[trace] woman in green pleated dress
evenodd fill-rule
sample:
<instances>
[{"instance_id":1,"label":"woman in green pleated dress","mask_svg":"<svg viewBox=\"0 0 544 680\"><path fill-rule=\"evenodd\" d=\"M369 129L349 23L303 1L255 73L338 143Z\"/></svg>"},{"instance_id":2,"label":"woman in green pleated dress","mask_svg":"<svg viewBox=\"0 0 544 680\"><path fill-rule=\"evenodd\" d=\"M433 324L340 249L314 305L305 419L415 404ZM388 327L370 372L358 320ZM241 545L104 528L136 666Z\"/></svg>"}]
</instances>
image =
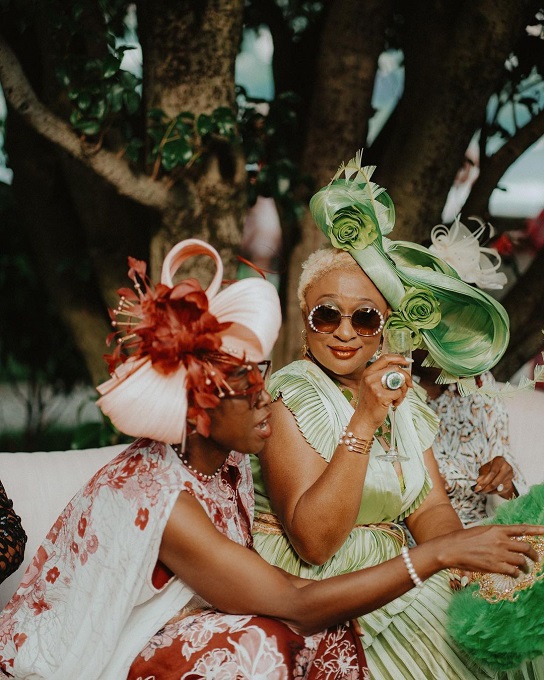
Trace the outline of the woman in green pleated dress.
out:
<instances>
[{"instance_id":1,"label":"woman in green pleated dress","mask_svg":"<svg viewBox=\"0 0 544 680\"><path fill-rule=\"evenodd\" d=\"M407 538L399 523L403 520L418 544L462 527L447 497L431 448L437 425L436 416L426 405L410 377L410 361L399 355L378 353L384 327L407 327L411 332L412 346L427 349L429 363L442 369L441 379L469 390L476 375L492 367L504 353L508 342L508 319L502 306L486 294L464 283L452 268L420 245L386 239L394 224L394 206L385 191L370 181L371 168L362 168L359 155L337 173L330 184L315 195L310 204L314 219L333 245L316 252L305 263L299 286L299 298L305 325L303 357L273 374L271 381L273 434L253 466L256 497L255 547L266 560L294 574L311 579L320 579L380 563L399 554ZM457 648L446 632L448 606L452 595L453 575L441 571L423 585L360 619L363 645L373 680L429 679L544 678L544 661L540 659L503 674L475 665ZM397 447L404 460L392 463L379 457L390 448L389 409L395 409Z\"/></svg>"}]
</instances>

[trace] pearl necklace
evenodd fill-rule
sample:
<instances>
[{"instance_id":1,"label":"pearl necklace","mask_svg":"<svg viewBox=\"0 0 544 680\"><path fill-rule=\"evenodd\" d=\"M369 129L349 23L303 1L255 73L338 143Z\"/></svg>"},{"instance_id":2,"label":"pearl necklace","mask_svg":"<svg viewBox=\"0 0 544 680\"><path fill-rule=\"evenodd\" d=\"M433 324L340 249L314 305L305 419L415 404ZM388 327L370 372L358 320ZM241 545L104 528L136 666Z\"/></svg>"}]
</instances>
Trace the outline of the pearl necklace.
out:
<instances>
[{"instance_id":1,"label":"pearl necklace","mask_svg":"<svg viewBox=\"0 0 544 680\"><path fill-rule=\"evenodd\" d=\"M225 460L214 473L210 474L203 473L193 468L183 454L180 444L171 444L172 447L178 457L181 461L199 480L203 482L207 482L219 476L223 469L226 469L227 461Z\"/></svg>"}]
</instances>

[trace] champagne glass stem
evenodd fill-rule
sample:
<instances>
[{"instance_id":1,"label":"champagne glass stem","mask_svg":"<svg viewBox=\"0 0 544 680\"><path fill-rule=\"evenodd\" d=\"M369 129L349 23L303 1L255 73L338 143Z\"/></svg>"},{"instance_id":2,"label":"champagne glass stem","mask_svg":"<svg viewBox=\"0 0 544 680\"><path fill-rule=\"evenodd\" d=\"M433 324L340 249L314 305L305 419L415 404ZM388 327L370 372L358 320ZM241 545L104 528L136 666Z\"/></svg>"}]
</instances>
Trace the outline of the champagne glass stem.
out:
<instances>
[{"instance_id":1,"label":"champagne glass stem","mask_svg":"<svg viewBox=\"0 0 544 680\"><path fill-rule=\"evenodd\" d=\"M396 410L394 407L390 407L389 411L390 423L390 453L397 452L396 443L396 430L395 426L396 418Z\"/></svg>"},{"instance_id":2,"label":"champagne glass stem","mask_svg":"<svg viewBox=\"0 0 544 680\"><path fill-rule=\"evenodd\" d=\"M382 342L382 350L384 354L399 354L407 358L411 358L412 346L411 334L408 328L392 328L386 330L383 335ZM397 462L409 460L407 456L398 452L396 438L396 408L391 405L388 411L390 426L390 442L389 451L377 456L378 459L390 462ZM405 371L410 371L409 367L403 365L398 367Z\"/></svg>"}]
</instances>

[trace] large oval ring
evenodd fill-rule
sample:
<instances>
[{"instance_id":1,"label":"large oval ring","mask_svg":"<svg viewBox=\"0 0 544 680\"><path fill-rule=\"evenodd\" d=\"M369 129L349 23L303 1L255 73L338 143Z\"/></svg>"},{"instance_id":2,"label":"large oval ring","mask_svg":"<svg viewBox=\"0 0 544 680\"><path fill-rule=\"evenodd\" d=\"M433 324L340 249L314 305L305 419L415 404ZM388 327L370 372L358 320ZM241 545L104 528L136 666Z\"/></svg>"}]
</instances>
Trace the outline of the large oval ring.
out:
<instances>
[{"instance_id":1,"label":"large oval ring","mask_svg":"<svg viewBox=\"0 0 544 680\"><path fill-rule=\"evenodd\" d=\"M381 379L381 382L384 388L391 390L396 390L402 387L406 382L405 377L401 372L397 371L391 371L384 374Z\"/></svg>"}]
</instances>

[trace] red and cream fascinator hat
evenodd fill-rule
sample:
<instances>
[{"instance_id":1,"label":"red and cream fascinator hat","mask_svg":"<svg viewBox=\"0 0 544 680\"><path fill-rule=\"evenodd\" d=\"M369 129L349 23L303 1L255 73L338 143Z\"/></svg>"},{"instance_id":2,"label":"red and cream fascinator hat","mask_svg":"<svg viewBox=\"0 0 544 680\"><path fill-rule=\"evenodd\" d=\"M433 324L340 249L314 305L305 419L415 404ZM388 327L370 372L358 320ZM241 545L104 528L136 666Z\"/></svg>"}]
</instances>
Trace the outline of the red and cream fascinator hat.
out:
<instances>
[{"instance_id":1,"label":"red and cream fascinator hat","mask_svg":"<svg viewBox=\"0 0 544 680\"><path fill-rule=\"evenodd\" d=\"M145 262L129 257L129 277L134 283L134 289L119 288L120 302L116 310L110 310L114 331L107 340L116 339L116 349L107 357L111 378L97 387L100 397L97 402L102 411L121 432L136 437L147 437L169 443L185 443L187 419L194 420L198 433L209 436L209 417L205 410L217 406L220 398L229 388L226 382L229 372L247 362L260 362L268 357L277 338L281 324L281 310L277 291L269 281L253 277L237 281L222 290L223 265L219 254L212 246L198 239L187 239L174 246L164 259L160 283L155 286L147 279ZM181 264L191 257L200 255L210 256L216 264L216 273L205 291L196 279L186 279L174 285L174 276Z\"/></svg>"}]
</instances>

